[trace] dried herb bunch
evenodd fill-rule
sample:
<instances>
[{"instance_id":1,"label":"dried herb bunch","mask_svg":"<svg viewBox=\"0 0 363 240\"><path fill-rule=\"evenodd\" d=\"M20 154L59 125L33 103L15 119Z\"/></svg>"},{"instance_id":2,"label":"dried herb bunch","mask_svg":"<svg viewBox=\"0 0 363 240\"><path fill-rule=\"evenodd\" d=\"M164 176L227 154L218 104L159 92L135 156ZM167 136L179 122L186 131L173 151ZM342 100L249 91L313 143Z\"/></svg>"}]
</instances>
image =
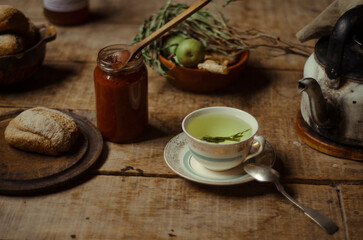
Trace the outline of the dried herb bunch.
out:
<instances>
[{"instance_id":1,"label":"dried herb bunch","mask_svg":"<svg viewBox=\"0 0 363 240\"><path fill-rule=\"evenodd\" d=\"M195 13L169 32L169 35L180 35L186 38L188 37L198 39L204 46L206 51L210 51L228 55L235 55L248 48L238 36L233 29L229 27L223 14L217 5L213 1L211 4L216 8L217 14L202 9ZM180 3L173 3L169 0L165 6L144 21L133 41L134 43L140 41L146 37L185 10L190 6ZM159 55L163 49L163 41L161 39L151 43L151 44L142 50L142 54L146 63L161 74L165 76L165 70L158 59Z\"/></svg>"},{"instance_id":2,"label":"dried herb bunch","mask_svg":"<svg viewBox=\"0 0 363 240\"><path fill-rule=\"evenodd\" d=\"M195 13L169 32L169 35L180 35L186 37L198 39L204 46L206 51L218 53L231 56L239 54L242 50L253 50L259 48L267 48L272 50L267 57L277 57L282 55L293 54L304 57L310 56L313 47L301 44L293 43L282 39L278 36L266 33L258 29L252 28L245 30L240 30L228 25L227 21L220 8L212 0L211 4L216 8L217 15L209 11L202 9ZM148 18L141 26L138 33L134 38L133 43L139 42L190 6L180 3L171 3L171 0L168 0L165 6ZM160 39L153 42L148 46L142 50L142 54L146 63L161 74L167 76L163 67L158 58L163 49L163 41ZM225 0L223 6L226 6L236 0Z\"/></svg>"}]
</instances>

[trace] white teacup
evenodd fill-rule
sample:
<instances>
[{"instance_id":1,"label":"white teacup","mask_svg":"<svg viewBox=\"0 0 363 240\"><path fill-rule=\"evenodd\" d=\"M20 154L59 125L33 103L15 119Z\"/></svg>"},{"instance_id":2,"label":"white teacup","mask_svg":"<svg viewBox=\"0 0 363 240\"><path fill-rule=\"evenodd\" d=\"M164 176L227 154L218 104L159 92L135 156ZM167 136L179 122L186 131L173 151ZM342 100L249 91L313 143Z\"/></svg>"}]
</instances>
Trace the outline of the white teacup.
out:
<instances>
[{"instance_id":1,"label":"white teacup","mask_svg":"<svg viewBox=\"0 0 363 240\"><path fill-rule=\"evenodd\" d=\"M182 128L187 137L188 142L188 146L194 158L205 167L214 171L224 171L235 167L245 161L258 155L263 151L265 143L265 139L261 136L256 135L258 128L257 120L253 116L246 112L235 108L225 107L207 107L192 112L185 117L182 123ZM244 137L240 140L236 139L217 143L208 141L218 141L218 136L223 138L232 136L239 132L243 132ZM202 140L203 136L206 140ZM252 148L255 151L251 152ZM212 135L217 134L217 136Z\"/></svg>"}]
</instances>

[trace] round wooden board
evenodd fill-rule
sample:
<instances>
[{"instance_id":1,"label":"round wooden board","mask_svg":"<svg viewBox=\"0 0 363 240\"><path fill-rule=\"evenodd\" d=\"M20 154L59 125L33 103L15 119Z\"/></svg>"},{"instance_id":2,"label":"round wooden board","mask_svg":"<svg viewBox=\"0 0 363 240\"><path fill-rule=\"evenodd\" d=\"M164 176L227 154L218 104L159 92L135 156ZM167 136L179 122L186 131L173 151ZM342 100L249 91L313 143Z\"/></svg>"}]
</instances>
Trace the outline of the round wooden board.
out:
<instances>
[{"instance_id":1,"label":"round wooden board","mask_svg":"<svg viewBox=\"0 0 363 240\"><path fill-rule=\"evenodd\" d=\"M363 149L361 148L344 145L334 142L316 133L313 129L309 127L302 117L300 110L296 120L296 128L298 136L308 145L313 148L319 151L332 156L342 158L354 160L363 161Z\"/></svg>"},{"instance_id":2,"label":"round wooden board","mask_svg":"<svg viewBox=\"0 0 363 240\"><path fill-rule=\"evenodd\" d=\"M10 120L17 116L22 110L11 112L0 116L0 193L9 194L29 194L57 187L74 178L80 175L90 168L96 161L101 153L103 145L103 141L102 136L98 130L93 124L82 118L72 113L64 112L70 115L75 121L80 129L81 135L74 147L66 153L59 156L51 156L23 151L12 147L4 140L4 131Z\"/></svg>"}]
</instances>

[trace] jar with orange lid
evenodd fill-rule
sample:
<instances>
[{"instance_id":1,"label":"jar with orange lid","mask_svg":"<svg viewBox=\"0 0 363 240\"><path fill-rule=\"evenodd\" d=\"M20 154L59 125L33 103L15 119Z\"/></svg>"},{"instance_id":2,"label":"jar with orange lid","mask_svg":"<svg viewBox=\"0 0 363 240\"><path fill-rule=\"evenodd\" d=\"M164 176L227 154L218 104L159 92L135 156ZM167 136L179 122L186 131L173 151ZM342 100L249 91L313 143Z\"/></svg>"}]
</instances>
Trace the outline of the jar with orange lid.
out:
<instances>
[{"instance_id":1,"label":"jar with orange lid","mask_svg":"<svg viewBox=\"0 0 363 240\"><path fill-rule=\"evenodd\" d=\"M143 61L141 54L138 55L125 66L120 67L118 56L127 45L118 44L105 47L98 52L97 65L94 71L94 81L96 101L97 123L98 128L106 140L121 143L128 142L139 139L146 131L148 123L148 76L147 69Z\"/></svg>"},{"instance_id":2,"label":"jar with orange lid","mask_svg":"<svg viewBox=\"0 0 363 240\"><path fill-rule=\"evenodd\" d=\"M43 0L43 11L46 18L52 23L56 25L75 25L83 23L87 18L89 14L89 0Z\"/></svg>"}]
</instances>

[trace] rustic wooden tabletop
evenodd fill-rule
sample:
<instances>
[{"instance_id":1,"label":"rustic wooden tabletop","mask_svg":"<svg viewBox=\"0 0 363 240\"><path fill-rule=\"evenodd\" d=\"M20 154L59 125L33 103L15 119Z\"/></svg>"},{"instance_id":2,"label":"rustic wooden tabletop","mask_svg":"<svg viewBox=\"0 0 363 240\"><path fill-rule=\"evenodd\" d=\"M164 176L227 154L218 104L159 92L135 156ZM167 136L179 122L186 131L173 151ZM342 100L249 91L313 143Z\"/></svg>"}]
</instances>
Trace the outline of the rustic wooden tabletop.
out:
<instances>
[{"instance_id":1,"label":"rustic wooden tabletop","mask_svg":"<svg viewBox=\"0 0 363 240\"><path fill-rule=\"evenodd\" d=\"M117 144L105 141L102 153L96 165L81 178L59 189L33 196L18 196L0 195L0 239L287 239L345 239L354 240L363 239L363 162L327 156L311 148L298 138L295 128L295 120L301 104L296 82L301 78L306 57L293 54L282 54L271 49L261 47L251 52L248 64L240 80L226 89L210 94L198 94L181 91L173 86L154 70L149 68L149 128L144 141L128 144ZM303 204L319 211L333 220L339 227L339 231L332 235L328 235L279 193L273 185L254 181L232 186L212 186L195 183L182 178L169 169L164 160L164 148L168 141L181 132L181 121L188 113L199 108L218 105L229 106L245 110L255 116L260 126L259 133L269 141L275 150L277 157L275 167L281 174L283 183L291 194ZM130 43L144 20L165 4L166 0L149 1L145 0L130 1L122 0L90 0L91 15L89 21L82 25L69 27L55 26L57 33L56 40L47 44L46 57L42 68L30 81L14 88L4 87L0 88L0 114L19 109L40 106L68 110L85 118L96 125L95 102L93 76L98 51L105 46L116 43ZM277 0L273 1L239 0L222 9L230 24L241 29L255 28L290 42L298 43L294 34L308 23L332 2L331 0ZM42 0L0 0L0 4L10 4L18 8L37 24L48 23L43 14ZM313 47L315 42L311 41L304 44ZM185 0L189 5L194 1ZM224 1L218 0L220 6Z\"/></svg>"}]
</instances>

